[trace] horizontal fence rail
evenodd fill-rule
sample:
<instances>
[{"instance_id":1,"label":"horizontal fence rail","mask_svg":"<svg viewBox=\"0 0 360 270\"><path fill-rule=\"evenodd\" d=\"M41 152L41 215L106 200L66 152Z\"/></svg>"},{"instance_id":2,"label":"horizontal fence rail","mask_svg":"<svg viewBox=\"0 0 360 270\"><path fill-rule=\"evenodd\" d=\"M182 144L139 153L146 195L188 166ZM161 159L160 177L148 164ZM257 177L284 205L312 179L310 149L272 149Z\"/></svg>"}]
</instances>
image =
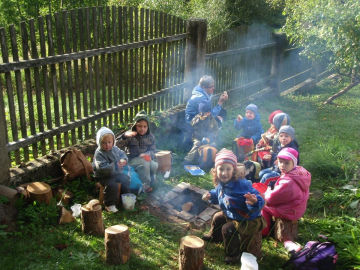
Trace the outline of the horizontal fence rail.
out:
<instances>
[{"instance_id":1,"label":"horizontal fence rail","mask_svg":"<svg viewBox=\"0 0 360 270\"><path fill-rule=\"evenodd\" d=\"M0 113L5 121L0 124L6 129L6 146L12 162L16 164L47 154L50 150L60 149L80 142L86 138L93 137L97 129L104 125L113 128L119 128L132 120L138 111L144 109L148 112L165 110L175 105L183 103L184 71L184 53L187 34L184 20L158 11L128 7L91 7L56 13L21 23L19 27L12 25L7 29L0 28L1 57L0 72L0 85L3 104Z\"/></svg>"}]
</instances>

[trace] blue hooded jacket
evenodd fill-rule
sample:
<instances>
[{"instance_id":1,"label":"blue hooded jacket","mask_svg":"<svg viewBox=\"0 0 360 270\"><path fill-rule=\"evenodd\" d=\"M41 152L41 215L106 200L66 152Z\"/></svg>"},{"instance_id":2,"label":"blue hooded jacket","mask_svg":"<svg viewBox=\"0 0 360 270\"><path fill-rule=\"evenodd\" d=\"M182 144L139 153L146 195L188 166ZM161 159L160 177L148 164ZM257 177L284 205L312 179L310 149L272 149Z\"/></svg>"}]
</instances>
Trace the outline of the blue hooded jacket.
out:
<instances>
[{"instance_id":1,"label":"blue hooded jacket","mask_svg":"<svg viewBox=\"0 0 360 270\"><path fill-rule=\"evenodd\" d=\"M245 117L240 121L237 121L237 119L234 120L234 127L239 130L242 129L242 131L239 137L243 137L249 139L253 139L254 144L257 144L261 137L261 134L264 133L260 120L260 117L258 113L255 113L255 118L251 120Z\"/></svg>"},{"instance_id":2,"label":"blue hooded jacket","mask_svg":"<svg viewBox=\"0 0 360 270\"><path fill-rule=\"evenodd\" d=\"M263 198L257 190L253 188L251 182L245 179L239 179L234 181L230 181L225 184L220 182L216 187L210 191L211 197L210 202L214 204L218 204L226 216L231 219L239 221L246 220L252 220L260 216L261 216L261 210L264 206L265 202ZM256 203L252 205L246 203L246 198L243 196L249 192L256 195L257 199Z\"/></svg>"},{"instance_id":3,"label":"blue hooded jacket","mask_svg":"<svg viewBox=\"0 0 360 270\"><path fill-rule=\"evenodd\" d=\"M201 85L198 85L193 89L191 98L188 100L185 111L185 119L187 123L190 123L191 121L200 111L205 112L211 112L212 116L214 117L218 116L221 110L222 109L220 105L218 104L212 108L211 100L212 96L207 93L204 89L199 86Z\"/></svg>"}]
</instances>

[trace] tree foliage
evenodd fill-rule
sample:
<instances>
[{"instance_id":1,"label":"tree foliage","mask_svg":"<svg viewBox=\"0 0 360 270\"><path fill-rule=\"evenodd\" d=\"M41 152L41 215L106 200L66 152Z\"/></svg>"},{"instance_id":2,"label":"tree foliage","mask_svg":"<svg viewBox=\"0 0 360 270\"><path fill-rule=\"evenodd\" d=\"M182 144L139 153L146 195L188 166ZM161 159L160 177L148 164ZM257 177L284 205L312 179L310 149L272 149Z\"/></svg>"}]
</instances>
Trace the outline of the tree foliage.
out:
<instances>
[{"instance_id":1,"label":"tree foliage","mask_svg":"<svg viewBox=\"0 0 360 270\"><path fill-rule=\"evenodd\" d=\"M330 58L330 63L340 74L349 75L359 74L360 41L360 0L309 0L305 1L301 0L286 0L286 6L284 12L286 16L286 22L283 29L292 43L298 46L301 46L305 49L301 52L314 61L319 61L325 56Z\"/></svg>"}]
</instances>

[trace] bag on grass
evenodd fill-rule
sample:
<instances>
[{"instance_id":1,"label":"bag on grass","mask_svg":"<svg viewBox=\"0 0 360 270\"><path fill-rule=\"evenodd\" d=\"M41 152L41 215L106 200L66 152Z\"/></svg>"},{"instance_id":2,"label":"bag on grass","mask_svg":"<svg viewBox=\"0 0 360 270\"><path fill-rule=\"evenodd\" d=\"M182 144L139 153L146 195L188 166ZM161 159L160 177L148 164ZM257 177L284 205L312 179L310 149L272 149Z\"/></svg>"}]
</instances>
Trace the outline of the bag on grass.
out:
<instances>
[{"instance_id":1,"label":"bag on grass","mask_svg":"<svg viewBox=\"0 0 360 270\"><path fill-rule=\"evenodd\" d=\"M90 179L90 175L93 171L93 168L91 164L80 150L74 148L66 151L65 153L61 155L60 160L62 170L65 174L64 179L65 182L72 179L86 175L88 179Z\"/></svg>"},{"instance_id":2,"label":"bag on grass","mask_svg":"<svg viewBox=\"0 0 360 270\"><path fill-rule=\"evenodd\" d=\"M331 270L335 269L336 262L338 257L335 247L334 243L330 242L308 241L302 250L292 254L289 260L284 266L289 266L293 269L304 270Z\"/></svg>"},{"instance_id":3,"label":"bag on grass","mask_svg":"<svg viewBox=\"0 0 360 270\"><path fill-rule=\"evenodd\" d=\"M130 177L130 186L129 186L131 193L132 191L135 195L136 194L141 191L140 190L142 187L142 182L139 176L135 170L134 169L134 168L128 165L125 165L122 172Z\"/></svg>"}]
</instances>

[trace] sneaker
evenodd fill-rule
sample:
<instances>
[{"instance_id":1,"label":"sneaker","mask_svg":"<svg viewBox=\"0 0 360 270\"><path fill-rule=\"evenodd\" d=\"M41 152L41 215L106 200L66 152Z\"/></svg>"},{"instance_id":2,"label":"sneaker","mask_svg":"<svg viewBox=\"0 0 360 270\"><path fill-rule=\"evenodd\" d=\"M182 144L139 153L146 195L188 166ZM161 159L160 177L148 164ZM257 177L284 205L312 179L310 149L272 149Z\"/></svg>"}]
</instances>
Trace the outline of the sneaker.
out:
<instances>
[{"instance_id":1,"label":"sneaker","mask_svg":"<svg viewBox=\"0 0 360 270\"><path fill-rule=\"evenodd\" d=\"M109 205L111 206L107 206L105 207L106 211L114 213L118 212L118 210L115 205Z\"/></svg>"},{"instance_id":2,"label":"sneaker","mask_svg":"<svg viewBox=\"0 0 360 270\"><path fill-rule=\"evenodd\" d=\"M166 171L164 175L165 180L166 179L169 178L170 174L170 170L168 171Z\"/></svg>"}]
</instances>

